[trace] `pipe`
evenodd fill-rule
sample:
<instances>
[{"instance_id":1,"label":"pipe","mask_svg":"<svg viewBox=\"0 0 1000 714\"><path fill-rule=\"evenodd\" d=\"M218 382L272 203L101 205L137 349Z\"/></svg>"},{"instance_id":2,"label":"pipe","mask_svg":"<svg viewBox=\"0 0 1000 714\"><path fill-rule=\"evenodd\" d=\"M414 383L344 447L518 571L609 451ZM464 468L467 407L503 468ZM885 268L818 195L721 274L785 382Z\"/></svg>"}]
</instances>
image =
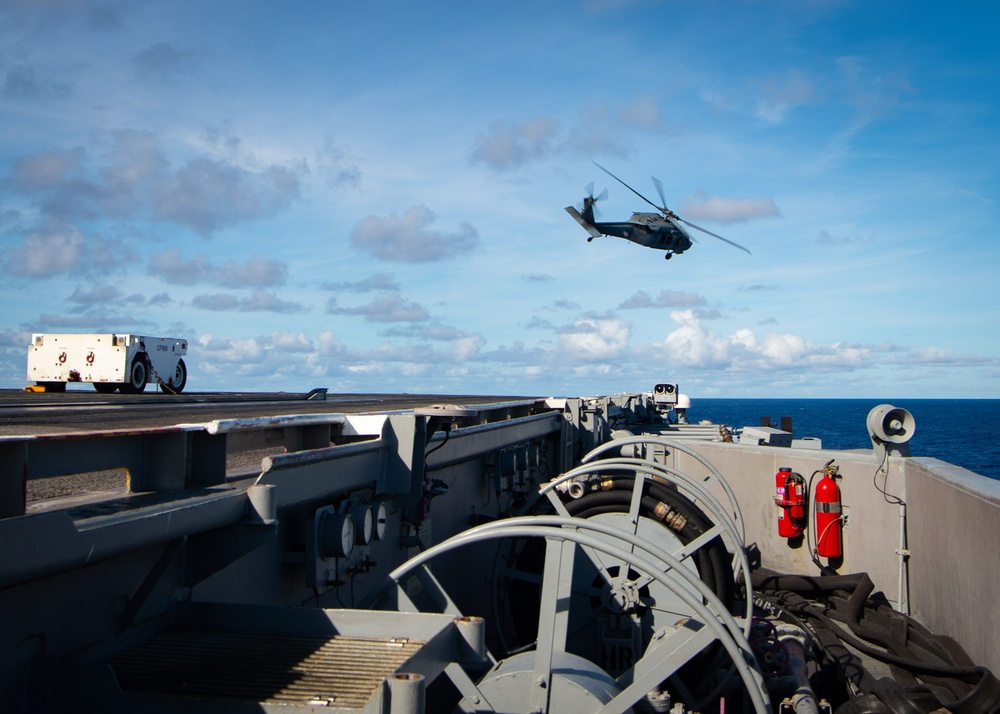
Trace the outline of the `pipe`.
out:
<instances>
[{"instance_id":1,"label":"pipe","mask_svg":"<svg viewBox=\"0 0 1000 714\"><path fill-rule=\"evenodd\" d=\"M426 681L424 675L413 673L395 673L387 679L388 684L390 705L388 714L425 714L425 697Z\"/></svg>"},{"instance_id":2,"label":"pipe","mask_svg":"<svg viewBox=\"0 0 1000 714\"><path fill-rule=\"evenodd\" d=\"M793 711L797 714L820 714L819 704L815 694L811 687L808 674L804 632L795 626L782 625L777 628L777 639L783 644L788 654L788 662L789 672L795 686L795 691L791 698Z\"/></svg>"}]
</instances>

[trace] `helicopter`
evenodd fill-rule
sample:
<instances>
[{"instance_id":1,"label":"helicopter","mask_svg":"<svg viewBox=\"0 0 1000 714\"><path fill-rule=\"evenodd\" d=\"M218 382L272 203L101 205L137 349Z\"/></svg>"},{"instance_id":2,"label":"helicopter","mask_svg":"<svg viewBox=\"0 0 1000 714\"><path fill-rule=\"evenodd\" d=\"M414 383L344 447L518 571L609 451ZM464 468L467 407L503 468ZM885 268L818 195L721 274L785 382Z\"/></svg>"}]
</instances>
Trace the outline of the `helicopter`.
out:
<instances>
[{"instance_id":1,"label":"helicopter","mask_svg":"<svg viewBox=\"0 0 1000 714\"><path fill-rule=\"evenodd\" d=\"M598 163L592 160L595 165L659 211L659 213L633 213L629 220L621 222L600 222L594 219L594 205L607 196L607 190L595 198L593 194L593 183L587 187L588 196L584 198L582 212L573 206L564 208L590 235L588 242L603 235L622 238L631 242L657 250L666 251L665 258L669 260L673 255L683 253L693 245L693 239L681 223L725 242L749 254L749 250L743 246L685 220L666 207L662 184L657 178L651 177L659 196L662 205L658 205L647 198Z\"/></svg>"}]
</instances>

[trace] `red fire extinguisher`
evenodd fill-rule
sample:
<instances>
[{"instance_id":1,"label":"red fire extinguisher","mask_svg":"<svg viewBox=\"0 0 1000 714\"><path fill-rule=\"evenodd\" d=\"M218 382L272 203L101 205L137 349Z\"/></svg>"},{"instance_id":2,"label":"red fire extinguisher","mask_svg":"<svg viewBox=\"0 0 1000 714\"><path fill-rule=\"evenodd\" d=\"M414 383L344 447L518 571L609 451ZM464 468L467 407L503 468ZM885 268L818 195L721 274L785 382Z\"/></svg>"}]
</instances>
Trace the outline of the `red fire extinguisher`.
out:
<instances>
[{"instance_id":1,"label":"red fire extinguisher","mask_svg":"<svg viewBox=\"0 0 1000 714\"><path fill-rule=\"evenodd\" d=\"M781 467L775 476L776 492L774 499L779 509L778 514L778 530L779 536L786 538L802 537L805 512L805 481L799 474L795 473L788 467Z\"/></svg>"},{"instance_id":2,"label":"red fire extinguisher","mask_svg":"<svg viewBox=\"0 0 1000 714\"><path fill-rule=\"evenodd\" d=\"M816 556L830 558L837 558L842 556L842 507L840 497L840 490L835 480L837 469L828 465L822 478L816 486L815 491L815 541Z\"/></svg>"}]
</instances>

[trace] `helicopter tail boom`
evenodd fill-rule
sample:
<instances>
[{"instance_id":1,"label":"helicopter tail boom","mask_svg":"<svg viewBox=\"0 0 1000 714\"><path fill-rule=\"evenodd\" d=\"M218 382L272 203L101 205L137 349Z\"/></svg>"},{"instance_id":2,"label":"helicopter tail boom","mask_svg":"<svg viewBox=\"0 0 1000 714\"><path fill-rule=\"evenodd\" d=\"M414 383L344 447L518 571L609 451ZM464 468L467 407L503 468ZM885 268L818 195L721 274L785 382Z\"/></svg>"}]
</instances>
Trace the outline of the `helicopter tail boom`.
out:
<instances>
[{"instance_id":1,"label":"helicopter tail boom","mask_svg":"<svg viewBox=\"0 0 1000 714\"><path fill-rule=\"evenodd\" d=\"M602 234L595 226L584 218L576 208L569 206L564 209L593 237L600 237Z\"/></svg>"}]
</instances>

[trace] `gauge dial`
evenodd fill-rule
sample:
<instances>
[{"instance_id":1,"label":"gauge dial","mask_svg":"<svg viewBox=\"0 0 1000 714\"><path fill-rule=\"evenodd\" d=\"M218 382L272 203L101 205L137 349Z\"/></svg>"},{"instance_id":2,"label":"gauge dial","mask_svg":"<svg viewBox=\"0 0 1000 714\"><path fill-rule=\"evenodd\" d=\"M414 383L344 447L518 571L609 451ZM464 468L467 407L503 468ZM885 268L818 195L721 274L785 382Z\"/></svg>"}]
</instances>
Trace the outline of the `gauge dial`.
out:
<instances>
[{"instance_id":1,"label":"gauge dial","mask_svg":"<svg viewBox=\"0 0 1000 714\"><path fill-rule=\"evenodd\" d=\"M385 536L387 526L388 512L385 502L379 502L375 510L374 535L375 540L381 541Z\"/></svg>"},{"instance_id":2,"label":"gauge dial","mask_svg":"<svg viewBox=\"0 0 1000 714\"><path fill-rule=\"evenodd\" d=\"M350 512L355 521L357 527L356 538L356 544L360 546L365 546L369 544L373 538L375 525L375 516L371 505L367 504L357 504L352 508Z\"/></svg>"},{"instance_id":3,"label":"gauge dial","mask_svg":"<svg viewBox=\"0 0 1000 714\"><path fill-rule=\"evenodd\" d=\"M354 549L356 538L356 525L352 516L347 513L326 512L322 515L318 529L318 549L320 557L326 559L348 557Z\"/></svg>"},{"instance_id":4,"label":"gauge dial","mask_svg":"<svg viewBox=\"0 0 1000 714\"><path fill-rule=\"evenodd\" d=\"M356 542L356 524L353 517L349 514L345 513L341 533L341 548L344 557L349 556L353 550Z\"/></svg>"}]
</instances>

